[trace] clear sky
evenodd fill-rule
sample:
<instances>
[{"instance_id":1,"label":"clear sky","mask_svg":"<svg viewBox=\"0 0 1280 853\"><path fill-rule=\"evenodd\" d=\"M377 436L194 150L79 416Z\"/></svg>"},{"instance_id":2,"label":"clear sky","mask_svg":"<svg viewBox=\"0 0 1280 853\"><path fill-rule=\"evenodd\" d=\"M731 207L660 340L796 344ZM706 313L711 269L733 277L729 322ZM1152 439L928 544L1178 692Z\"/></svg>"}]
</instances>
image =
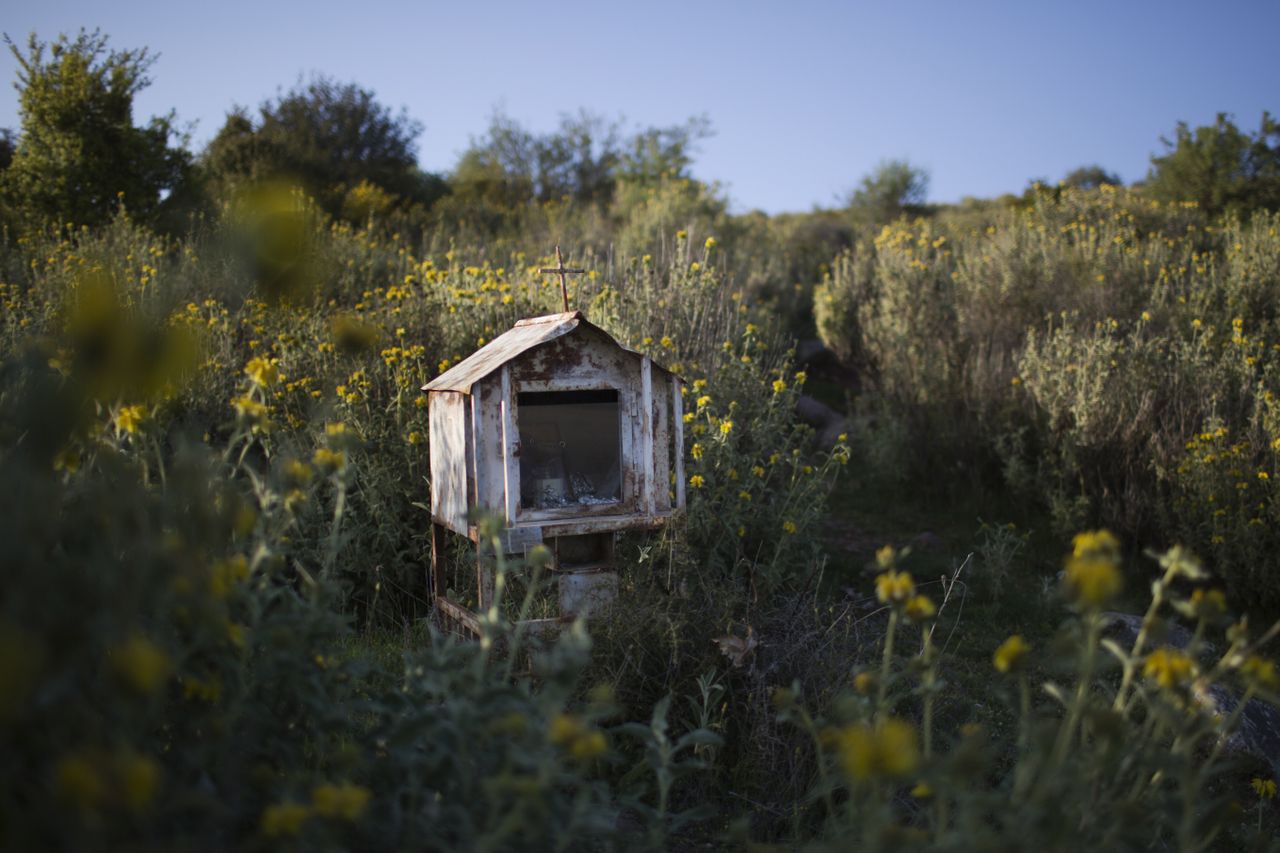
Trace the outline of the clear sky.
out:
<instances>
[{"instance_id":1,"label":"clear sky","mask_svg":"<svg viewBox=\"0 0 1280 853\"><path fill-rule=\"evenodd\" d=\"M716 134L701 145L694 173L724 186L737 212L757 208L773 213L834 205L883 158L905 158L931 172L930 201L1022 191L1030 178L1059 179L1073 167L1096 162L1126 181L1139 180L1177 122L1210 124L1218 111L1232 113L1244 130L1255 131L1263 109L1280 114L1280 0L1109 0L1060 0L855 2L851 0L565 2L248 0L0 0L0 28L21 43L32 30L43 38L100 27L117 49L146 46L160 56L150 71L154 83L135 100L136 121L175 109L180 122L194 122L193 143L197 149L215 133L232 105L255 106L316 71L373 90L381 102L423 123L418 158L425 169L446 172L498 107L535 132L554 129L560 114L584 108L638 126L675 124L705 112ZM0 90L0 127L19 128L16 90ZM7 50L0 59L0 77L14 81L16 64Z\"/></svg>"}]
</instances>

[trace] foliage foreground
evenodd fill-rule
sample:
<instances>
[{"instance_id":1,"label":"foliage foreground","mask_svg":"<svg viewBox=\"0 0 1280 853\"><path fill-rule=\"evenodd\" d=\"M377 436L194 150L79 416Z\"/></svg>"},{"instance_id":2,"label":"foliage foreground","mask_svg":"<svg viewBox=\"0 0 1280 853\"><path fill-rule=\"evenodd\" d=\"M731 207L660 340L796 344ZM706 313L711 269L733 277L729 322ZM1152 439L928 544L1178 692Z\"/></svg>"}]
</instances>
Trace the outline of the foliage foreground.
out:
<instances>
[{"instance_id":1,"label":"foliage foreground","mask_svg":"<svg viewBox=\"0 0 1280 853\"><path fill-rule=\"evenodd\" d=\"M7 848L278 849L650 849L774 843L806 847L1024 848L1031 843L1123 849L1168 844L1187 850L1262 844L1268 837L1274 770L1228 747L1247 702L1276 699L1277 672L1220 593L1199 588L1203 570L1180 549L1158 557L1162 572L1137 641L1123 646L1103 634L1103 610L1121 589L1120 548L1108 532L1080 534L1066 564L1063 594L1073 613L1059 631L978 651L1002 677L979 697L947 688L954 661L935 635L960 623L948 608L957 576L936 603L919 590L892 547L880 551L875 607L855 621L829 605L816 531L848 446L817 452L793 411L804 374L792 372L769 315L754 316L715 265L717 242L680 236L663 266L644 256L594 275L580 296L595 319L688 375L689 513L661 539L625 547L623 607L593 626L577 624L549 643L522 636L508 621L538 605L546 554L498 567L505 599L487 618L481 643L459 643L430 628L420 599L426 426L417 385L522 314L539 313L558 294L518 256L509 266L416 258L392 238L327 224L299 196L266 194L181 243L165 244L122 217L105 229L29 237L9 249L0 416L5 591L0 616L0 836ZM1180 613L1195 629L1190 644L1165 646L1163 628Z\"/></svg>"}]
</instances>

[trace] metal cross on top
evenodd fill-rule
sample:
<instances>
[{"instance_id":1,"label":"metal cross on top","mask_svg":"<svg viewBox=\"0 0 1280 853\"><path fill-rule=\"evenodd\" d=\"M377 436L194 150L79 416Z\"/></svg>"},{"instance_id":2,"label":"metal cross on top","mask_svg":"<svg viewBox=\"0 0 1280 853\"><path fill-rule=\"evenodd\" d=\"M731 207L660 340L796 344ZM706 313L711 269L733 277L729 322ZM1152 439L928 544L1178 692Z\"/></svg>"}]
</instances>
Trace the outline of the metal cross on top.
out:
<instances>
[{"instance_id":1,"label":"metal cross on top","mask_svg":"<svg viewBox=\"0 0 1280 853\"><path fill-rule=\"evenodd\" d=\"M571 274L582 274L587 271L584 269L571 269L564 266L559 245L557 245L556 250L557 268L544 268L539 271L544 274L555 274L559 275L562 294L564 312L568 314L569 308L566 280L566 275Z\"/></svg>"}]
</instances>

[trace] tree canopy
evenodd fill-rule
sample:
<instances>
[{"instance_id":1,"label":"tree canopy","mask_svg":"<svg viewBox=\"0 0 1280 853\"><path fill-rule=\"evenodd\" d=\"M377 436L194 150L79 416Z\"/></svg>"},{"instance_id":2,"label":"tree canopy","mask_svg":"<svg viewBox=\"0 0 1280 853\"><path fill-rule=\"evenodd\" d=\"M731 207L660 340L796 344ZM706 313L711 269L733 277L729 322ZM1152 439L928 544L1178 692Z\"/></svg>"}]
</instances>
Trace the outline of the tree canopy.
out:
<instances>
[{"instance_id":1,"label":"tree canopy","mask_svg":"<svg viewBox=\"0 0 1280 853\"><path fill-rule=\"evenodd\" d=\"M20 132L0 185L6 204L26 221L96 224L110 217L122 201L138 217L147 218L158 212L164 198L185 180L191 158L183 146L170 147L175 135L173 115L154 118L143 128L133 125L133 97L151 82L145 74L155 58L145 49L116 51L108 48L106 35L82 30L74 39L62 34L51 45L40 41L33 32L22 50L7 34L4 39L18 63Z\"/></svg>"},{"instance_id":2,"label":"tree canopy","mask_svg":"<svg viewBox=\"0 0 1280 853\"><path fill-rule=\"evenodd\" d=\"M374 189L404 204L429 203L442 192L440 179L423 173L416 164L417 140L423 128L402 110L397 114L377 100L374 93L353 83L341 83L321 75L261 105L256 123L245 108L233 109L203 155L203 164L213 185L220 189L270 178L291 180L305 188L329 212L339 216L350 205L348 197L352 192L368 194Z\"/></svg>"},{"instance_id":3,"label":"tree canopy","mask_svg":"<svg viewBox=\"0 0 1280 853\"><path fill-rule=\"evenodd\" d=\"M1078 189L1096 189L1104 185L1118 186L1122 185L1122 180L1114 173L1109 172L1097 163L1078 167L1067 174L1061 182L1063 186Z\"/></svg>"},{"instance_id":4,"label":"tree canopy","mask_svg":"<svg viewBox=\"0 0 1280 853\"><path fill-rule=\"evenodd\" d=\"M1256 209L1280 210L1280 124L1264 111L1258 132L1251 134L1240 130L1226 113L1218 113L1214 124L1191 129L1185 122L1178 123L1172 139L1164 138L1165 153L1151 158L1152 165L1145 189L1153 198L1169 201L1193 201L1213 216L1225 211L1246 212Z\"/></svg>"},{"instance_id":5,"label":"tree canopy","mask_svg":"<svg viewBox=\"0 0 1280 853\"><path fill-rule=\"evenodd\" d=\"M849 204L856 214L873 222L886 222L923 205L927 197L929 175L926 170L913 166L905 160L885 160L861 179L859 186L850 196Z\"/></svg>"}]
</instances>

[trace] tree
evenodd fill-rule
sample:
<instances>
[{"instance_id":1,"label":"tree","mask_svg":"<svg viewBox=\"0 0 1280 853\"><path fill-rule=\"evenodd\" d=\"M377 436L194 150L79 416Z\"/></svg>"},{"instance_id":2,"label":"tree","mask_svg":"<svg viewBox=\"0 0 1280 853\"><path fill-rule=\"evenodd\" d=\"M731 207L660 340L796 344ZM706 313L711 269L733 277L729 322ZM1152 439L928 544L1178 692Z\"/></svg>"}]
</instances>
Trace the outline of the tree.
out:
<instances>
[{"instance_id":1,"label":"tree","mask_svg":"<svg viewBox=\"0 0 1280 853\"><path fill-rule=\"evenodd\" d=\"M4 39L19 64L17 83L21 128L10 166L4 170L0 189L9 205L27 222L70 222L91 225L106 221L123 201L135 216L149 219L161 208L163 199L182 184L188 174L190 156L183 146L170 147L170 139L176 136L173 115L151 119L145 127L135 127L132 118L133 96L151 82L145 74L155 59L145 50L109 51L105 34L81 30L74 40L62 35L50 45L30 35L24 52L6 35Z\"/></svg>"},{"instance_id":2,"label":"tree","mask_svg":"<svg viewBox=\"0 0 1280 853\"><path fill-rule=\"evenodd\" d=\"M9 128L4 128L0 130L0 171L8 169L12 163L13 157L16 150L16 143L13 132Z\"/></svg>"},{"instance_id":3,"label":"tree","mask_svg":"<svg viewBox=\"0 0 1280 853\"><path fill-rule=\"evenodd\" d=\"M1211 215L1232 211L1246 213L1255 209L1280 209L1280 124L1264 111L1259 130L1253 135L1243 132L1223 113L1218 114L1214 124L1190 129L1185 122L1178 122L1173 139L1162 138L1166 151L1162 156L1153 156L1145 191L1154 198L1167 201L1194 201Z\"/></svg>"},{"instance_id":4,"label":"tree","mask_svg":"<svg viewBox=\"0 0 1280 853\"><path fill-rule=\"evenodd\" d=\"M376 188L405 204L429 204L442 193L440 179L423 173L416 164L416 140L423 128L402 110L398 115L376 100L374 93L353 83L341 84L322 75L260 106L257 125L244 108L235 108L203 154L202 162L214 188L221 189L271 178L289 180L300 185L333 215L340 215L349 193L357 187Z\"/></svg>"},{"instance_id":5,"label":"tree","mask_svg":"<svg viewBox=\"0 0 1280 853\"><path fill-rule=\"evenodd\" d=\"M639 131L630 138L619 164L619 180L628 184L650 188L664 180L678 180L690 177L689 171L697 144L713 134L709 118L704 115L692 117L683 124L663 128L652 127Z\"/></svg>"},{"instance_id":6,"label":"tree","mask_svg":"<svg viewBox=\"0 0 1280 853\"><path fill-rule=\"evenodd\" d=\"M1098 164L1092 164L1074 169L1065 176L1061 182L1063 186L1078 189L1096 189L1104 185L1119 186L1123 183L1120 178L1113 173L1108 172Z\"/></svg>"},{"instance_id":7,"label":"tree","mask_svg":"<svg viewBox=\"0 0 1280 853\"><path fill-rule=\"evenodd\" d=\"M618 125L586 111L576 115L562 114L558 130L543 134L533 134L503 112L496 112L485 135L473 142L455 170L453 191L463 195L480 196L487 195L510 205L533 201L542 203L569 198L581 203L607 204L612 197L619 158Z\"/></svg>"},{"instance_id":8,"label":"tree","mask_svg":"<svg viewBox=\"0 0 1280 853\"><path fill-rule=\"evenodd\" d=\"M923 205L927 197L929 178L928 171L914 167L904 160L887 160L881 162L873 171L862 178L859 187L850 197L849 205L859 217L875 223L887 222Z\"/></svg>"},{"instance_id":9,"label":"tree","mask_svg":"<svg viewBox=\"0 0 1280 853\"><path fill-rule=\"evenodd\" d=\"M688 177L695 143L710 133L707 118L693 118L684 124L666 128L648 127L623 136L622 120L610 121L587 111L562 115L557 129L538 135L499 111L495 114L485 135L473 141L450 177L451 193L444 210L454 218L493 231L505 224L512 223L535 205L567 200L625 221L636 206L670 185L693 201L701 199L707 189Z\"/></svg>"}]
</instances>

